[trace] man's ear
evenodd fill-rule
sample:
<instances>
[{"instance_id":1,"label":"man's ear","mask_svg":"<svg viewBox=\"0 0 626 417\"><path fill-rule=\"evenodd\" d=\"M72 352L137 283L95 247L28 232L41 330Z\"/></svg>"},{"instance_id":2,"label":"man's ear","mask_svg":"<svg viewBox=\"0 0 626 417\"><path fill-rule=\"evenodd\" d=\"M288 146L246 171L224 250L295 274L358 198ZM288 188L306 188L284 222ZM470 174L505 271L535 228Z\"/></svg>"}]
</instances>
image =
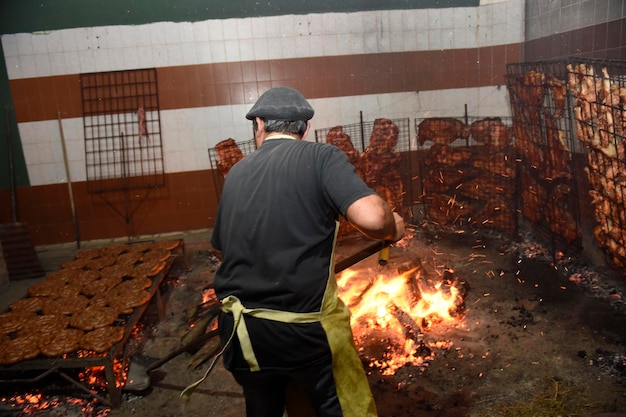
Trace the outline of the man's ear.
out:
<instances>
[{"instance_id":1,"label":"man's ear","mask_svg":"<svg viewBox=\"0 0 626 417\"><path fill-rule=\"evenodd\" d=\"M264 120L261 118L257 116L255 119L257 124L258 130L260 131L264 131Z\"/></svg>"},{"instance_id":2,"label":"man's ear","mask_svg":"<svg viewBox=\"0 0 626 417\"><path fill-rule=\"evenodd\" d=\"M310 121L307 121L307 128L306 130L303 134L301 138L303 141L306 138L310 130L311 126Z\"/></svg>"}]
</instances>

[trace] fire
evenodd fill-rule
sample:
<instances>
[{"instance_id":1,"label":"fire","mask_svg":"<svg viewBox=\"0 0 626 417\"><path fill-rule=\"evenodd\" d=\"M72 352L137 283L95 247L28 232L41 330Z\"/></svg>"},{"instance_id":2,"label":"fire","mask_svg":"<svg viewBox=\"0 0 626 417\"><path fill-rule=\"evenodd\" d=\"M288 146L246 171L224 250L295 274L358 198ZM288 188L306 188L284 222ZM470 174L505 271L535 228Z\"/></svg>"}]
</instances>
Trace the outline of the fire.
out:
<instances>
[{"instance_id":1,"label":"fire","mask_svg":"<svg viewBox=\"0 0 626 417\"><path fill-rule=\"evenodd\" d=\"M450 279L453 275L452 269L445 271L442 279L434 283L422 276L421 268L416 267L395 276L380 273L372 280L364 281L357 278L357 271L349 269L343 272L338 278L340 296L351 311L351 323L356 342L362 354L370 359L370 367L380 369L384 375L393 375L402 366L411 365L423 368L432 360L436 349L450 349L451 343L440 341L424 342L424 332L430 329L436 324L456 321L463 296L455 281Z\"/></svg>"}]
</instances>

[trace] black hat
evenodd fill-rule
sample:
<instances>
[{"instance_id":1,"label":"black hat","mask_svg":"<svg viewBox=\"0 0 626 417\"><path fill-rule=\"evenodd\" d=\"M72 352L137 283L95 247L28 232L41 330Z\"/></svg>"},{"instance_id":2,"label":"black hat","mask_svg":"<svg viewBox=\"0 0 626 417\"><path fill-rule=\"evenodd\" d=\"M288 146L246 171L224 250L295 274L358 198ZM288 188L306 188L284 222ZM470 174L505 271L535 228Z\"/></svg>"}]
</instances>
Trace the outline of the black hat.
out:
<instances>
[{"instance_id":1,"label":"black hat","mask_svg":"<svg viewBox=\"0 0 626 417\"><path fill-rule=\"evenodd\" d=\"M253 120L256 116L269 120L281 120L285 121L310 120L314 114L314 110L300 92L290 87L274 87L262 94L257 101L246 115L246 119Z\"/></svg>"}]
</instances>

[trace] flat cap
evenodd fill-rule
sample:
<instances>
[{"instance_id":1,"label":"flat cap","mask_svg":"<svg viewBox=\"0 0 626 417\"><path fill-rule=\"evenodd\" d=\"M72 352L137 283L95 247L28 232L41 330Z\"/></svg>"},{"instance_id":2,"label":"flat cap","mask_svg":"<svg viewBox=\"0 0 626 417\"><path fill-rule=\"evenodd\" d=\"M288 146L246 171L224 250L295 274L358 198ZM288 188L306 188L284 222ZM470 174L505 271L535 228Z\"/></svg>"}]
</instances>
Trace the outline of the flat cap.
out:
<instances>
[{"instance_id":1,"label":"flat cap","mask_svg":"<svg viewBox=\"0 0 626 417\"><path fill-rule=\"evenodd\" d=\"M253 120L256 116L269 120L281 120L285 121L310 120L314 114L314 110L299 91L289 87L274 87L262 94L257 101L246 115L246 119Z\"/></svg>"}]
</instances>

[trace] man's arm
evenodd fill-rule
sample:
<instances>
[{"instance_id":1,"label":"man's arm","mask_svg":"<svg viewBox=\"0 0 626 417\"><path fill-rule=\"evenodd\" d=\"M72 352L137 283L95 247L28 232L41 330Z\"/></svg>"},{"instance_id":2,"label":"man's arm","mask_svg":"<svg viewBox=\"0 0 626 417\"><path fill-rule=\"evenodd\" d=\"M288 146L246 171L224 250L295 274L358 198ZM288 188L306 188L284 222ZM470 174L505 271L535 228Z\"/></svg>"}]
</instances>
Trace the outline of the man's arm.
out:
<instances>
[{"instance_id":1,"label":"man's arm","mask_svg":"<svg viewBox=\"0 0 626 417\"><path fill-rule=\"evenodd\" d=\"M394 242L400 240L404 235L404 221L400 215L392 211L386 201L376 194L372 194L361 198L350 205L346 212L346 218L354 227L369 238Z\"/></svg>"}]
</instances>

